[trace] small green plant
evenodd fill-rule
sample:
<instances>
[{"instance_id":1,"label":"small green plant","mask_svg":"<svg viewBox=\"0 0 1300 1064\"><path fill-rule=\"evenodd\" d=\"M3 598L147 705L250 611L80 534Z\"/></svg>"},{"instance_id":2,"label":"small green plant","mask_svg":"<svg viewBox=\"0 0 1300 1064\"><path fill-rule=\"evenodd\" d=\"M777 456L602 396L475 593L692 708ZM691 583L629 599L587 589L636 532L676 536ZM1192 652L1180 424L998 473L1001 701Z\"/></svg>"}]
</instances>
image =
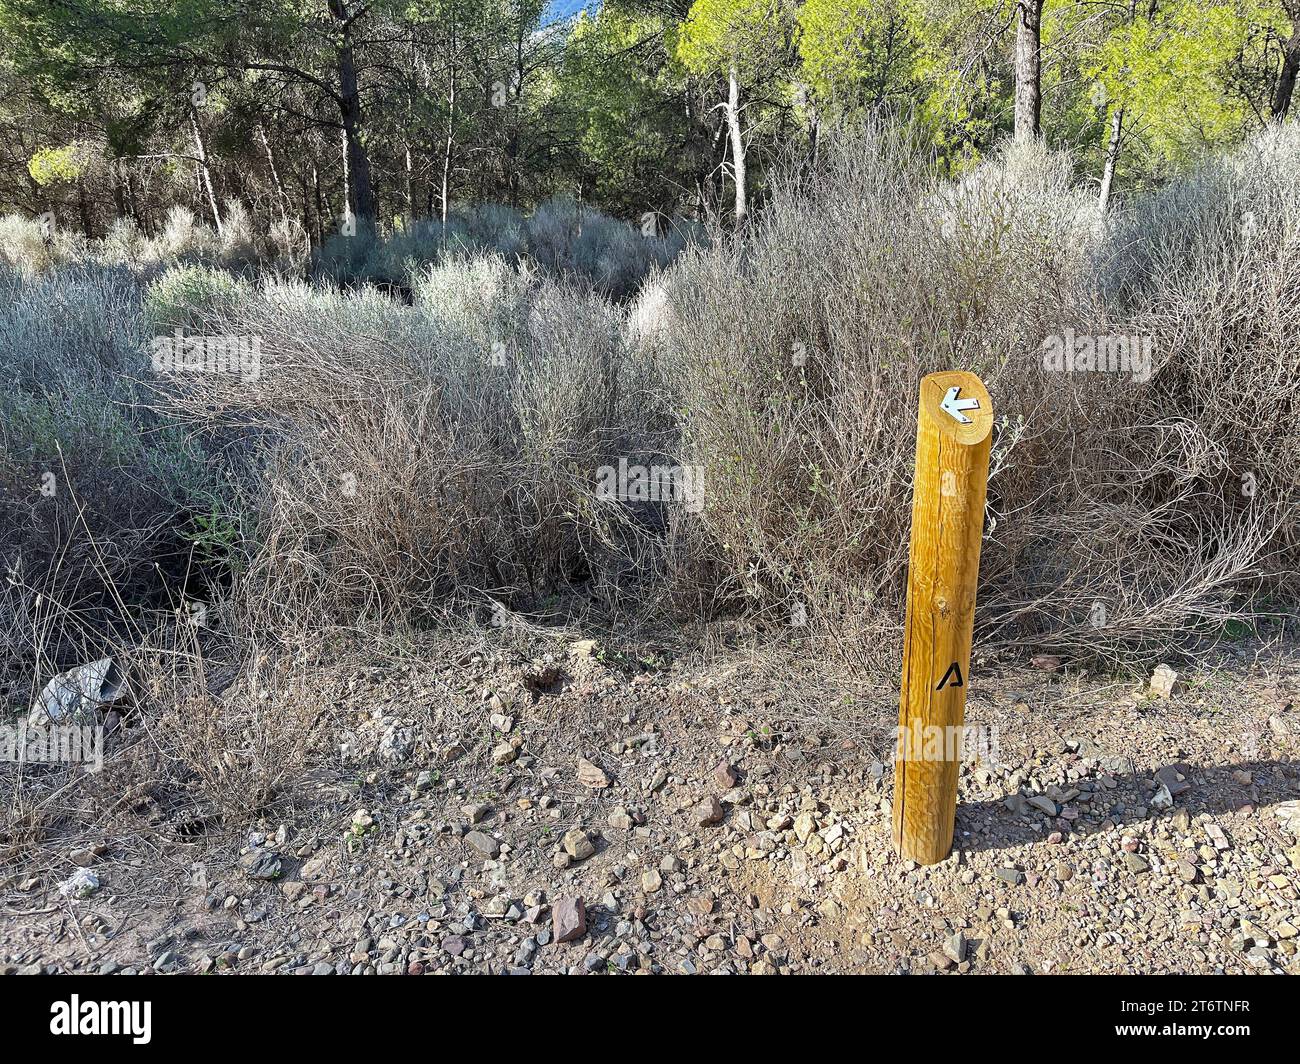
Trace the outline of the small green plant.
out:
<instances>
[{"instance_id":1,"label":"small green plant","mask_svg":"<svg viewBox=\"0 0 1300 1064\"><path fill-rule=\"evenodd\" d=\"M228 323L241 304L252 296L252 285L224 270L195 265L172 266L147 287L144 302L145 316L150 327L159 334L177 329L198 332L223 326Z\"/></svg>"}]
</instances>

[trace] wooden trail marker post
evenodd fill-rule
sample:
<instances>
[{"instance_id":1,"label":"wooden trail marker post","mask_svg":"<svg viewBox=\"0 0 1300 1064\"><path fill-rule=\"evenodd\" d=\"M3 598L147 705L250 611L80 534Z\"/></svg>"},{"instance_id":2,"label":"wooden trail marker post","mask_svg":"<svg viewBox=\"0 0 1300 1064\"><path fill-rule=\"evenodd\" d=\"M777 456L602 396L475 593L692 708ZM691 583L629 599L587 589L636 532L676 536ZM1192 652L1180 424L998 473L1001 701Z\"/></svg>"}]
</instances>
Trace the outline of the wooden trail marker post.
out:
<instances>
[{"instance_id":1,"label":"wooden trail marker post","mask_svg":"<svg viewBox=\"0 0 1300 1064\"><path fill-rule=\"evenodd\" d=\"M927 865L940 862L950 854L953 839L959 763L988 472L993 412L989 394L978 377L968 372L953 371L930 374L921 380L901 691L899 741L896 751L892 833L899 856Z\"/></svg>"}]
</instances>

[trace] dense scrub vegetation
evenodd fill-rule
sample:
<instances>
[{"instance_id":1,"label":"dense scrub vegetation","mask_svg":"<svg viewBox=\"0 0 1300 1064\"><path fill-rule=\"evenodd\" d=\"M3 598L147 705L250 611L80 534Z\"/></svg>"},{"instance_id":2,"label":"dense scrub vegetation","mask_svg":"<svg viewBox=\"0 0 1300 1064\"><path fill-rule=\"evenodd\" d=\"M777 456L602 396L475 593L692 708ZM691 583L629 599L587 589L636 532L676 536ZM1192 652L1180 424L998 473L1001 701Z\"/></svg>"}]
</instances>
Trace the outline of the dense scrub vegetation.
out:
<instances>
[{"instance_id":1,"label":"dense scrub vegetation","mask_svg":"<svg viewBox=\"0 0 1300 1064\"><path fill-rule=\"evenodd\" d=\"M1293 429L1300 242L1300 140L1294 127L1271 130L1108 219L1071 182L1069 161L1036 145L1013 145L960 180L943 179L905 131L884 125L825 147L818 171L792 166L742 239L720 233L677 249L632 228L585 258L585 232L609 233L617 222L555 206L522 221L507 211L471 245L407 238L317 260L315 281L283 273L280 257L238 250L190 220L125 266L112 239L51 251L9 220L0 320L5 351L1 444L6 655L25 685L43 658L62 663L129 631L140 608L201 600L219 623L274 633L312 627L426 623L451 601L528 610L562 592L573 608L695 619L740 612L887 669L895 653L906 543L914 397L920 375L941 366L967 365L987 380L998 410L979 620L984 641L1134 661L1167 651L1272 604L1297 565L1297 436ZM1056 372L1044 362L1044 339L1066 333L1151 337L1150 373ZM257 341L257 363L241 372L158 372L150 345L179 333ZM672 496L611 503L595 493L600 469L628 465L698 468L705 505ZM333 281L341 260L388 266Z\"/></svg>"},{"instance_id":2,"label":"dense scrub vegetation","mask_svg":"<svg viewBox=\"0 0 1300 1064\"><path fill-rule=\"evenodd\" d=\"M977 625L982 650L1043 651L1130 669L1295 608L1294 573L1300 568L1297 320L1300 316L1300 133L1292 115L1300 42L1293 0L1094 7L1045 0L701 0L664 3L612 0L560 22L537 0L0 1L0 704L22 709L54 671L113 653L167 740L156 749L222 803L255 808L300 764L330 677L312 671L345 636L368 648L455 620L488 626L506 617L657 625L680 632L720 618L879 678L897 672L917 382L929 370L969 368L987 381L997 412ZM1059 356L1079 338L1124 364L1073 367ZM237 675L217 694L212 661Z\"/></svg>"}]
</instances>

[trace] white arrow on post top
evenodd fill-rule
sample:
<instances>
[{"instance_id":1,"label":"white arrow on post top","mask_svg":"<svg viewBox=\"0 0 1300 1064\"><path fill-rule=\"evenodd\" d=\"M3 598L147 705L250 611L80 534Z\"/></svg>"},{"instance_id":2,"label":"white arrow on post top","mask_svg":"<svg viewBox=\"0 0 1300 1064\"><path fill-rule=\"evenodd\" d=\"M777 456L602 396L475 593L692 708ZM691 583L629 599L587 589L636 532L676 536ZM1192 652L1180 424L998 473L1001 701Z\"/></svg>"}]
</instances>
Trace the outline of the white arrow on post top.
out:
<instances>
[{"instance_id":1,"label":"white arrow on post top","mask_svg":"<svg viewBox=\"0 0 1300 1064\"><path fill-rule=\"evenodd\" d=\"M977 409L981 406L978 398L957 399L960 392L960 386L954 386L947 389L946 393L940 404L940 408L962 424L968 424L972 423L971 419L962 412L969 409Z\"/></svg>"}]
</instances>

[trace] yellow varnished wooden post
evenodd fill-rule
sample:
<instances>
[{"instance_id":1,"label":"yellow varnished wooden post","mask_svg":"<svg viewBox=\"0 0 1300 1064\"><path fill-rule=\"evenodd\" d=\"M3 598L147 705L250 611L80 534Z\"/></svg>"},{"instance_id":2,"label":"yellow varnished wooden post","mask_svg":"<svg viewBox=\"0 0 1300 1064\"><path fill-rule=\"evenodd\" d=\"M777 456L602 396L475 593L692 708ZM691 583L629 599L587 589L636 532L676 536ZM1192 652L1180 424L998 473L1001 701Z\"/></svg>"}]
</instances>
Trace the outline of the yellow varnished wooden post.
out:
<instances>
[{"instance_id":1,"label":"yellow varnished wooden post","mask_svg":"<svg viewBox=\"0 0 1300 1064\"><path fill-rule=\"evenodd\" d=\"M924 865L944 861L952 847L960 754L952 742L963 726L993 419L992 401L979 377L965 371L930 373L921 380L901 691L899 744L896 751L893 832L897 853Z\"/></svg>"}]
</instances>

